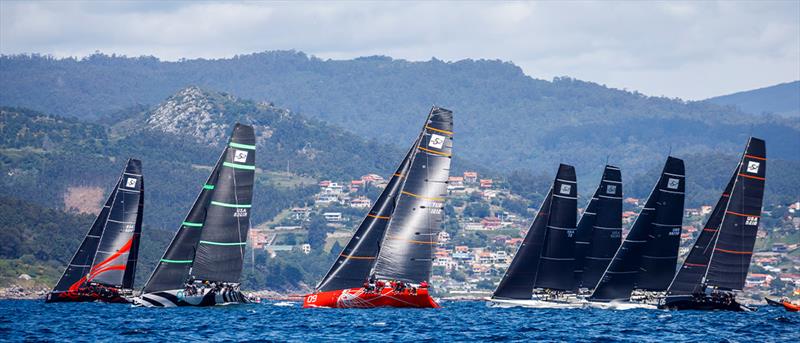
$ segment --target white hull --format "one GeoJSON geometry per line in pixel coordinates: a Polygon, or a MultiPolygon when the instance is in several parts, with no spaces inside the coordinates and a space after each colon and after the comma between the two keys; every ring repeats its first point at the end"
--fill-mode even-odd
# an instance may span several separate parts
{"type": "Polygon", "coordinates": [[[553,301],[533,299],[527,300],[497,299],[489,299],[491,302],[491,306],[496,307],[515,307],[538,308],[563,309],[572,309],[583,308],[586,303],[584,300],[573,298],[563,301],[553,301]]]}
{"type": "Polygon", "coordinates": [[[587,307],[594,308],[609,310],[619,310],[642,309],[657,309],[657,305],[653,304],[630,302],[625,301],[605,302],[586,302],[587,307]]]}

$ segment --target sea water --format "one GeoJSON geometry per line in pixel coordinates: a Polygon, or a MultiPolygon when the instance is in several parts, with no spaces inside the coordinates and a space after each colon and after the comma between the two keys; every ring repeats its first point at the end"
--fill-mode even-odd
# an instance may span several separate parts
{"type": "Polygon", "coordinates": [[[220,306],[209,308],[143,308],[120,304],[86,303],[62,303],[46,304],[42,301],[4,300],[0,302],[0,341],[97,341],[120,342],[209,341],[357,341],[384,342],[465,341],[574,341],[587,342],[606,341],[651,342],[687,341],[702,342],[800,342],[800,313],[791,313],[777,307],[761,307],[754,313],[646,310],[555,309],[493,308],[482,302],[444,302],[441,309],[302,309],[299,302],[266,302],[259,304],[220,306]]]}

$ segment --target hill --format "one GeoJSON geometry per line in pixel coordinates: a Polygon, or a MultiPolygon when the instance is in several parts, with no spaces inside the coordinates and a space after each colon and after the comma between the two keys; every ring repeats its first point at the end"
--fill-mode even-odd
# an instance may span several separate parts
{"type": "Polygon", "coordinates": [[[479,60],[411,62],[378,56],[344,60],[324,60],[293,51],[273,51],[213,60],[199,59],[166,62],[151,57],[129,58],[97,54],[83,59],[57,59],[41,56],[3,56],[0,61],[0,104],[29,107],[49,112],[100,120],[133,106],[151,106],[191,84],[206,88],[222,90],[259,102],[269,101],[307,116],[346,128],[360,138],[374,140],[379,144],[409,141],[419,128],[419,117],[435,103],[456,112],[456,155],[503,172],[528,168],[540,173],[543,167],[565,162],[575,164],[580,176],[589,176],[609,155],[611,162],[635,174],[655,168],[670,149],[675,155],[738,151],[749,133],[769,139],[771,157],[800,161],[800,125],[797,121],[768,116],[757,117],[707,102],[685,102],[678,99],[656,98],[569,78],[559,78],[549,81],[529,77],[512,63],[493,60],[479,60]]]}
{"type": "Polygon", "coordinates": [[[744,91],[726,95],[710,98],[705,101],[720,105],[736,107],[742,111],[755,114],[771,113],[787,117],[800,117],[800,81],[794,81],[748,91],[744,91]]]}

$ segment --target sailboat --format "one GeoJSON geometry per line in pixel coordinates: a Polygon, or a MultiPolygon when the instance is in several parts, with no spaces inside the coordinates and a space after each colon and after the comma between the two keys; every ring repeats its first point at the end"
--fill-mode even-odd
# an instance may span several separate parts
{"type": "Polygon", "coordinates": [[[322,307],[343,308],[402,307],[425,308],[435,308],[440,306],[430,296],[428,287],[432,266],[432,251],[442,220],[452,151],[453,125],[453,112],[440,107],[432,107],[422,130],[381,194],[325,276],[316,287],[314,292],[304,296],[304,308],[322,307]]]}
{"type": "Polygon", "coordinates": [[[247,297],[239,291],[239,282],[241,275],[246,242],[250,225],[255,167],[255,142],[254,127],[237,123],[227,144],[191,208],[156,267],[143,288],[141,296],[133,298],[134,304],[150,307],[205,306],[248,302],[247,297]]]}
{"type": "Polygon", "coordinates": [[[144,190],[141,160],[129,159],[124,169],[94,222],[55,287],[46,297],[45,302],[71,302],[96,301],[118,303],[128,303],[126,297],[131,296],[137,263],[141,231],[144,199],[144,190]]]}
{"type": "Polygon", "coordinates": [[[765,141],[751,137],[734,172],[692,249],[667,290],[667,295],[661,308],[674,309],[722,310],[747,311],[751,309],[736,301],[734,292],[743,289],[751,260],[760,218],[764,191],[766,164],[766,156],[765,141]]]}
{"type": "Polygon", "coordinates": [[[573,166],[561,164],[553,183],[513,260],[490,299],[497,306],[517,306],[551,308],[574,308],[583,306],[576,294],[576,282],[574,273],[575,257],[575,241],[574,236],[576,228],[577,206],[577,186],[575,170],[573,166]]]}
{"type": "Polygon", "coordinates": [[[653,189],[635,222],[600,279],[593,293],[587,298],[589,306],[594,307],[618,309],[637,308],[655,308],[659,297],[667,288],[675,273],[682,226],[685,192],[685,170],[683,160],[669,156],[658,181],[653,189]]]}
{"type": "Polygon", "coordinates": [[[598,282],[622,242],[622,195],[623,189],[620,169],[614,166],[606,165],[599,185],[591,199],[578,223],[575,235],[575,269],[576,287],[580,290],[591,290],[598,282]]]}

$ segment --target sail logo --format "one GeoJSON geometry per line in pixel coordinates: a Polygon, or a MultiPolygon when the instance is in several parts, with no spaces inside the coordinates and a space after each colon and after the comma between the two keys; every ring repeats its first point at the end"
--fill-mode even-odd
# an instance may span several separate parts
{"type": "Polygon", "coordinates": [[[243,163],[246,162],[248,154],[248,152],[247,151],[239,150],[235,150],[234,155],[234,162],[239,162],[243,163]]]}
{"type": "Polygon", "coordinates": [[[670,231],[669,236],[680,236],[681,232],[681,228],[674,228],[670,231]]]}
{"type": "Polygon", "coordinates": [[[667,187],[670,189],[678,189],[680,184],[680,179],[670,178],[669,177],[667,187]]]}
{"type": "Polygon", "coordinates": [[[758,225],[758,217],[748,216],[745,222],[745,225],[748,225],[753,226],[758,225]]]}
{"type": "Polygon", "coordinates": [[[445,137],[440,135],[434,134],[432,134],[427,146],[432,147],[438,149],[442,149],[443,145],[445,141],[445,137]]]}
{"type": "Polygon", "coordinates": [[[571,185],[563,184],[560,187],[560,193],[563,194],[569,194],[572,188],[571,185]]]}
{"type": "Polygon", "coordinates": [[[126,187],[129,188],[135,188],[137,183],[137,179],[133,178],[127,178],[126,183],[126,187]]]}
{"type": "Polygon", "coordinates": [[[748,164],[747,168],[747,172],[750,173],[757,174],[759,170],[760,166],[760,163],[755,161],[749,161],[748,164]]]}
{"type": "Polygon", "coordinates": [[[133,232],[134,230],[134,225],[132,224],[128,224],[124,226],[122,232],[133,232]]]}
{"type": "Polygon", "coordinates": [[[616,185],[607,185],[607,190],[606,188],[607,194],[615,194],[617,189],[616,185]]]}
{"type": "Polygon", "coordinates": [[[237,208],[236,212],[232,216],[236,218],[247,217],[248,214],[247,209],[243,208],[237,208]]]}

